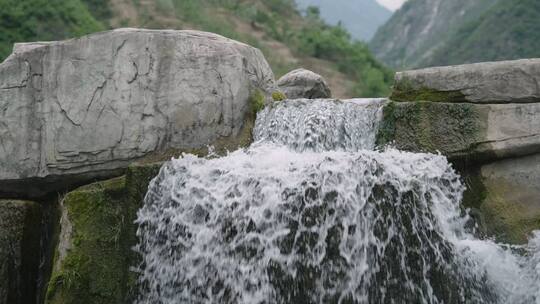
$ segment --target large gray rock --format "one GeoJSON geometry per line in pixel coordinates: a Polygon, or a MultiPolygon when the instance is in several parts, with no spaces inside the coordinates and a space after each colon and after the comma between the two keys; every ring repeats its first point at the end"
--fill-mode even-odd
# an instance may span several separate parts
{"type": "Polygon", "coordinates": [[[482,63],[442,67],[437,67],[396,73],[394,89],[391,99],[398,101],[415,101],[422,100],[446,102],[498,103],[519,103],[540,102],[540,59],[525,59],[521,60],[482,63]]]}
{"type": "Polygon", "coordinates": [[[172,149],[198,148],[218,141],[235,140],[244,129],[246,117],[252,114],[252,96],[269,97],[275,86],[272,72],[260,51],[247,45],[214,34],[194,31],[120,29],[66,41],[15,45],[13,54],[0,65],[0,196],[13,195],[31,197],[62,189],[69,185],[86,182],[91,178],[115,175],[132,161],[146,155],[172,149]]]}
{"type": "Polygon", "coordinates": [[[308,99],[329,98],[331,97],[331,91],[323,77],[311,71],[304,69],[297,69],[288,73],[279,79],[277,83],[280,89],[288,99],[300,99],[304,98],[308,99]]]}
{"type": "Polygon", "coordinates": [[[0,200],[0,303],[20,304],[29,303],[35,303],[36,299],[36,291],[38,284],[38,274],[40,259],[40,245],[41,209],[40,205],[34,202],[24,201],[0,200]]]}
{"type": "Polygon", "coordinates": [[[384,144],[393,141],[394,145],[403,150],[414,151],[440,152],[453,159],[476,159],[485,161],[540,153],[540,103],[518,104],[482,104],[460,103],[424,102],[398,102],[387,105],[384,110],[384,119],[379,134],[379,144],[384,144]]]}

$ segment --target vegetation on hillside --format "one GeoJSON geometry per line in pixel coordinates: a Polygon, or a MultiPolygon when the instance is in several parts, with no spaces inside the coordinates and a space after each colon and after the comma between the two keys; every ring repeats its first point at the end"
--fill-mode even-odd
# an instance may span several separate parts
{"type": "Polygon", "coordinates": [[[487,61],[540,57],[540,0],[506,0],[499,2],[476,20],[465,24],[457,31],[445,46],[437,51],[429,65],[454,64],[487,61]]]}
{"type": "Polygon", "coordinates": [[[14,42],[23,42],[45,40],[55,40],[79,36],[105,29],[102,23],[98,22],[89,12],[86,6],[79,0],[0,0],[0,62],[11,53],[14,42]]]}
{"type": "Polygon", "coordinates": [[[379,28],[370,45],[377,58],[394,68],[401,69],[424,67],[435,51],[446,44],[455,32],[464,24],[470,21],[478,19],[480,15],[492,6],[496,0],[408,0],[391,18],[387,23],[379,28]]]}
{"type": "Polygon", "coordinates": [[[104,25],[109,25],[108,20],[113,17],[113,12],[110,6],[109,1],[110,0],[81,0],[87,7],[90,12],[97,20],[101,21],[104,25]]]}
{"type": "Polygon", "coordinates": [[[151,28],[193,28],[217,33],[252,45],[262,50],[278,77],[299,66],[313,69],[331,79],[331,85],[342,85],[342,95],[353,96],[384,96],[388,94],[391,81],[391,71],[375,60],[365,44],[353,40],[350,35],[341,25],[333,26],[326,24],[320,17],[317,9],[310,7],[304,17],[298,10],[294,0],[119,0],[0,0],[0,34],[0,60],[10,53],[13,41],[55,40],[78,36],[111,27],[126,26],[137,26],[151,28]],[[124,16],[117,7],[120,2],[125,6],[127,2],[136,12],[137,16],[124,16]]]}

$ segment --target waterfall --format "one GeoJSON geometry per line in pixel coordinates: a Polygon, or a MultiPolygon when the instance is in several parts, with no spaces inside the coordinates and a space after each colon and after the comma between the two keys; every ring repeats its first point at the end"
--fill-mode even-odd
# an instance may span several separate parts
{"type": "Polygon", "coordinates": [[[185,155],[166,163],[151,184],[137,220],[139,244],[136,248],[144,260],[140,268],[140,296],[136,303],[432,303],[540,303],[540,231],[532,237],[529,246],[508,246],[476,238],[470,228],[472,221],[459,205],[465,188],[444,156],[393,150],[374,151],[375,137],[381,116],[382,100],[323,101],[296,100],[282,102],[266,109],[258,115],[254,135],[256,142],[249,148],[232,152],[224,157],[199,158],[193,155],[185,155]]]}
{"type": "Polygon", "coordinates": [[[309,150],[318,152],[334,150],[356,151],[374,149],[378,123],[382,118],[382,106],[386,99],[355,99],[343,101],[333,100],[309,100],[305,99],[280,103],[272,108],[267,108],[258,115],[254,135],[255,141],[265,141],[287,146],[297,151],[309,150]]]}

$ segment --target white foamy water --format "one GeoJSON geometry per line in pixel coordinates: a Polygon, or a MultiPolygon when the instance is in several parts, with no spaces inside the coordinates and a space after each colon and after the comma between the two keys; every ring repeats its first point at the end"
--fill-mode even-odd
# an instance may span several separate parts
{"type": "Polygon", "coordinates": [[[334,100],[312,100],[304,99],[283,102],[265,109],[258,114],[257,122],[254,132],[254,141],[265,141],[287,146],[301,152],[306,150],[315,151],[343,150],[347,151],[374,150],[378,123],[382,117],[382,109],[381,105],[385,103],[386,99],[354,99],[342,101],[334,100]]]}
{"type": "Polygon", "coordinates": [[[540,232],[533,236],[528,247],[510,247],[477,238],[465,228],[470,219],[459,209],[464,187],[444,156],[388,150],[382,152],[372,151],[381,107],[372,101],[340,103],[298,101],[265,110],[257,122],[257,142],[248,149],[236,151],[222,158],[201,158],[189,154],[167,163],[152,182],[137,220],[140,243],[137,248],[142,257],[139,303],[518,303],[540,303],[540,232]],[[353,134],[365,134],[367,139],[356,139],[353,134]]]}

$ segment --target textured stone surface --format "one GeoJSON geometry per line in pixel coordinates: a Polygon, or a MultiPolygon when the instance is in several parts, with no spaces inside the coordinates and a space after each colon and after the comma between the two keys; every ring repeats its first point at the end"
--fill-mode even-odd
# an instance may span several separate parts
{"type": "Polygon", "coordinates": [[[470,194],[474,193],[474,200],[468,200],[467,204],[479,211],[479,223],[487,235],[496,237],[501,241],[513,243],[526,243],[528,237],[532,231],[540,229],[540,153],[529,156],[502,160],[481,166],[474,178],[466,179],[470,194]]]}
{"type": "Polygon", "coordinates": [[[280,89],[288,99],[298,99],[305,98],[309,99],[326,98],[331,98],[331,91],[323,77],[311,71],[304,69],[297,69],[288,73],[279,79],[277,83],[280,89]]]}
{"type": "Polygon", "coordinates": [[[379,145],[393,141],[398,148],[410,151],[418,151],[439,152],[451,158],[464,158],[488,160],[527,155],[540,152],[540,103],[518,104],[489,104],[418,102],[393,102],[385,107],[383,123],[379,135],[379,145]]]}
{"type": "Polygon", "coordinates": [[[540,59],[525,59],[521,60],[481,63],[443,67],[437,67],[396,73],[394,89],[391,99],[399,101],[416,101],[423,100],[449,102],[496,103],[517,103],[540,102],[540,59]]]}
{"type": "Polygon", "coordinates": [[[159,31],[128,29],[121,29],[67,41],[16,45],[14,53],[0,65],[0,196],[13,195],[31,197],[66,187],[66,183],[83,183],[95,177],[105,177],[117,174],[131,162],[148,154],[173,149],[199,148],[226,138],[234,138],[241,133],[246,117],[251,111],[250,97],[257,91],[269,98],[275,87],[272,72],[260,51],[244,44],[213,34],[194,31],[159,31]]]}
{"type": "Polygon", "coordinates": [[[18,304],[35,303],[40,256],[41,207],[36,203],[28,201],[0,200],[0,303],[18,304]]]}

